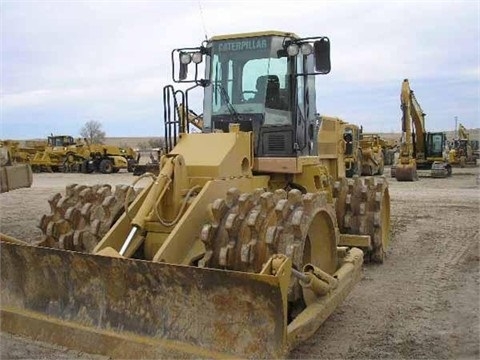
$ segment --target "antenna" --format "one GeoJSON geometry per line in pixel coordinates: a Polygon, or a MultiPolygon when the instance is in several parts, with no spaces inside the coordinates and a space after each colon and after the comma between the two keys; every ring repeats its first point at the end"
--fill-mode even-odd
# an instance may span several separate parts
{"type": "Polygon", "coordinates": [[[208,38],[205,23],[203,15],[203,11],[202,7],[201,2],[202,1],[198,0],[198,3],[200,11],[200,15],[205,36],[205,40],[208,40],[208,38]]]}
{"type": "Polygon", "coordinates": [[[458,137],[457,130],[458,132],[457,127],[458,117],[456,116],[453,118],[455,119],[455,123],[454,136],[455,140],[458,137]]]}

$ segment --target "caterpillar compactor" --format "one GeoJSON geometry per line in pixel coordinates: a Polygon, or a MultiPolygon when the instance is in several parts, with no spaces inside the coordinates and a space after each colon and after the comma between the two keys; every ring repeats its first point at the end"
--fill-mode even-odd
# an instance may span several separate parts
{"type": "Polygon", "coordinates": [[[403,79],[401,90],[402,128],[402,136],[400,148],[399,157],[395,165],[391,169],[391,175],[399,181],[413,181],[418,180],[418,176],[417,169],[430,169],[432,177],[444,178],[451,175],[452,171],[447,159],[447,155],[444,147],[446,143],[446,134],[442,132],[427,132],[425,125],[425,114],[410,87],[408,79],[403,79]]]}
{"type": "Polygon", "coordinates": [[[342,126],[335,120],[321,120],[316,111],[315,76],[330,72],[329,41],[326,37],[301,38],[291,33],[272,31],[213,37],[198,47],[173,50],[172,55],[174,81],[192,85],[184,92],[167,85],[164,90],[165,120],[167,151],[161,158],[158,177],[147,173],[138,178],[154,178],[127,208],[133,192],[130,187],[124,197],[127,210],[116,220],[117,202],[110,187],[69,186],[65,195],[53,196],[50,200],[52,212],[40,220],[44,238],[33,246],[3,234],[1,254],[1,285],[2,329],[86,351],[124,358],[170,358],[174,357],[229,358],[276,358],[286,356],[289,350],[311,335],[345,298],[360,277],[364,256],[373,261],[382,261],[389,237],[390,205],[387,185],[384,179],[345,179],[342,126]],[[193,89],[203,90],[202,132],[189,132],[188,100],[193,89]]]}

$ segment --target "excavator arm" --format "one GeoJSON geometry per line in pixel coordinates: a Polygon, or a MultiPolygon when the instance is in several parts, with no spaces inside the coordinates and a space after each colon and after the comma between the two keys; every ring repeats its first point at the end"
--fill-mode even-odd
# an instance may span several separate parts
{"type": "Polygon", "coordinates": [[[418,158],[424,156],[425,152],[425,114],[414,94],[414,91],[410,88],[408,79],[404,79],[402,84],[401,97],[402,121],[402,129],[409,152],[411,151],[412,155],[418,158]]]}
{"type": "Polygon", "coordinates": [[[458,129],[458,138],[464,140],[469,140],[469,133],[465,127],[461,124],[459,124],[458,129]]]}
{"type": "Polygon", "coordinates": [[[415,143],[412,126],[415,122],[415,130],[417,130],[417,138],[423,138],[424,114],[414,96],[409,84],[408,79],[404,79],[402,84],[400,97],[402,114],[402,141],[400,147],[400,155],[397,163],[393,168],[392,174],[398,181],[412,181],[417,179],[416,167],[415,150],[417,143],[415,143]],[[421,134],[418,133],[419,128],[421,134]]]}

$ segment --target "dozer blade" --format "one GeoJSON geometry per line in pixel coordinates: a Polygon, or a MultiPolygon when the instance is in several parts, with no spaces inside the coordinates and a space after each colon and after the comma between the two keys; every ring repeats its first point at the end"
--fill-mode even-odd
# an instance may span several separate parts
{"type": "Polygon", "coordinates": [[[278,358],[286,355],[287,348],[286,321],[286,291],[284,277],[209,269],[129,259],[108,257],[1,241],[1,328],[5,331],[91,353],[103,354],[116,358],[239,358],[278,358]]]}
{"type": "Polygon", "coordinates": [[[32,186],[33,180],[33,176],[31,166],[28,164],[15,164],[15,165],[0,167],[0,193],[11,191],[21,188],[27,188],[32,186]]]}

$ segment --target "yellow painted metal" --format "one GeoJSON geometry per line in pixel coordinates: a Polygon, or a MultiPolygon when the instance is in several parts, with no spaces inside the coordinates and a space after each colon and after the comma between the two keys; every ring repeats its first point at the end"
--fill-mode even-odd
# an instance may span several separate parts
{"type": "Polygon", "coordinates": [[[210,269],[72,252],[56,249],[2,242],[0,254],[2,279],[0,292],[2,329],[89,352],[119,357],[152,358],[168,358],[175,356],[222,358],[229,356],[255,358],[277,358],[286,355],[286,295],[290,273],[289,262],[285,263],[276,274],[256,274],[210,269]]]}
{"type": "Polygon", "coordinates": [[[24,241],[8,235],[6,234],[0,233],[0,241],[9,242],[7,243],[12,243],[20,245],[28,245],[28,243],[24,241]]]}
{"type": "Polygon", "coordinates": [[[344,234],[340,234],[340,238],[339,245],[342,246],[356,247],[363,248],[367,248],[365,249],[371,248],[372,244],[371,237],[366,235],[344,234]]]}
{"type": "Polygon", "coordinates": [[[268,177],[257,176],[246,178],[220,179],[210,181],[205,185],[187,210],[182,218],[169,235],[165,242],[155,255],[154,261],[174,263],[189,264],[193,259],[187,257],[190,248],[202,242],[197,238],[190,234],[199,234],[204,223],[209,219],[206,210],[211,203],[216,199],[224,197],[227,191],[233,187],[237,188],[244,192],[250,192],[257,188],[268,187],[268,177]]]}
{"type": "Polygon", "coordinates": [[[323,165],[328,169],[331,176],[336,179],[345,177],[345,163],[343,155],[344,155],[345,144],[342,135],[345,122],[337,117],[321,116],[320,121],[320,128],[317,141],[318,151],[320,162],[323,165]]]}
{"type": "Polygon", "coordinates": [[[280,36],[285,37],[300,38],[295,34],[290,32],[276,31],[271,30],[271,31],[252,32],[244,33],[232,34],[220,35],[214,36],[210,38],[210,41],[217,41],[233,39],[246,38],[251,38],[267,36],[280,36]]]}
{"type": "Polygon", "coordinates": [[[363,253],[360,249],[353,248],[349,252],[343,259],[339,268],[334,275],[338,282],[338,286],[325,295],[316,299],[316,301],[308,305],[305,310],[301,313],[289,324],[287,329],[288,335],[288,343],[290,349],[295,348],[300,343],[311,337],[316,330],[328,317],[340,303],[342,303],[346,296],[351,291],[353,287],[361,278],[361,267],[363,263],[363,253]]]}
{"type": "Polygon", "coordinates": [[[180,140],[177,145],[168,155],[182,155],[188,165],[188,175],[193,178],[200,177],[212,179],[215,178],[228,178],[252,175],[251,168],[253,163],[252,142],[252,134],[242,132],[234,133],[180,134],[180,140]]]}

